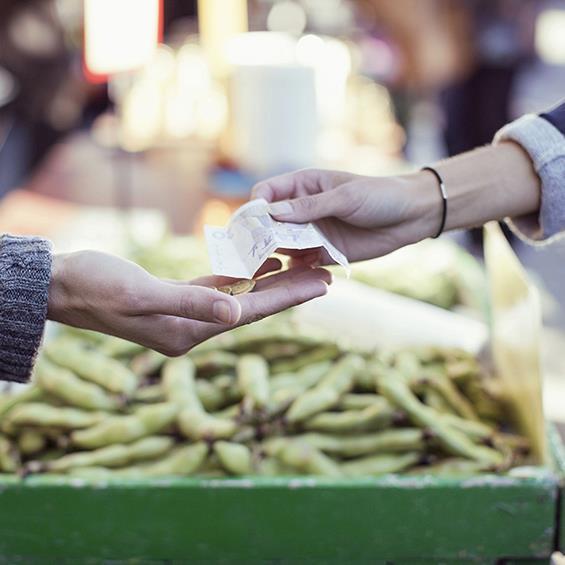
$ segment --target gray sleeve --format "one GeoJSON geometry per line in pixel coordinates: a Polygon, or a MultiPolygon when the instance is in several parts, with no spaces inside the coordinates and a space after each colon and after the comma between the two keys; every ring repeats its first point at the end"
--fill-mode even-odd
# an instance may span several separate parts
{"type": "Polygon", "coordinates": [[[530,156],[541,182],[541,202],[539,214],[526,217],[507,220],[511,228],[522,238],[532,243],[538,242],[546,243],[565,236],[565,136],[549,121],[537,115],[527,115],[503,127],[495,136],[495,143],[506,140],[511,140],[520,144],[530,156]]]}
{"type": "Polygon", "coordinates": [[[29,380],[35,358],[41,342],[47,315],[48,297],[52,261],[51,244],[42,238],[4,235],[0,240],[0,379],[21,382],[29,380]]]}
{"type": "Polygon", "coordinates": [[[565,102],[561,101],[563,102],[560,103],[550,110],[546,112],[541,114],[541,117],[549,122],[565,136],[565,102]]]}

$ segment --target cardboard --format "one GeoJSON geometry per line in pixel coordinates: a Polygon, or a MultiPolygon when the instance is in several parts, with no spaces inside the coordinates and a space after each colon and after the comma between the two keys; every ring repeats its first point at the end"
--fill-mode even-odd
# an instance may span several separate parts
{"type": "Polygon", "coordinates": [[[511,401],[517,426],[530,439],[534,453],[542,464],[548,462],[547,436],[543,413],[541,363],[541,311],[539,295],[536,288],[529,281],[525,271],[496,222],[485,226],[484,246],[485,258],[490,285],[492,316],[492,328],[491,347],[497,375],[502,381],[511,401]]]}

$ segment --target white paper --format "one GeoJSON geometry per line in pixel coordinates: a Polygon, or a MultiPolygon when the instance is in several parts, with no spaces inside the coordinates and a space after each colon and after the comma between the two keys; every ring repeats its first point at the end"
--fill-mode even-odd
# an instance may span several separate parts
{"type": "Polygon", "coordinates": [[[303,224],[287,223],[276,221],[270,216],[268,203],[261,198],[249,202],[237,210],[226,227],[205,226],[205,233],[213,274],[238,278],[252,278],[264,262],[279,248],[304,250],[323,247],[334,261],[343,267],[349,276],[349,264],[346,258],[323,234],[313,223],[303,224]]]}

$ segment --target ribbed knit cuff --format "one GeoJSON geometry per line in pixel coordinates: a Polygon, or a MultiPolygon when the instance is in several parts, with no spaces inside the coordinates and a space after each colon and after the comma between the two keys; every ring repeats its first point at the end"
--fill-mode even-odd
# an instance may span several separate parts
{"type": "Polygon", "coordinates": [[[47,315],[48,299],[52,260],[51,245],[47,240],[36,237],[20,237],[5,235],[0,239],[0,379],[25,383],[29,379],[42,338],[47,315]]]}
{"type": "Polygon", "coordinates": [[[541,181],[541,202],[539,214],[507,220],[510,226],[517,235],[531,243],[548,243],[554,239],[562,237],[565,230],[565,192],[563,188],[563,180],[565,173],[565,136],[549,122],[537,115],[526,115],[502,128],[495,136],[495,143],[507,140],[511,140],[520,144],[529,155],[532,160],[535,170],[541,181]]]}

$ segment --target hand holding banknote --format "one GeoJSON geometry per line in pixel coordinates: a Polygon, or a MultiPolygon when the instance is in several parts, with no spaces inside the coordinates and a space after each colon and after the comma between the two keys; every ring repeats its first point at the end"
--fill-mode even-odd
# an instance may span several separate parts
{"type": "Polygon", "coordinates": [[[205,232],[213,273],[219,275],[249,279],[255,276],[261,266],[276,250],[297,250],[310,253],[313,249],[324,250],[331,259],[349,271],[347,259],[324,235],[315,224],[306,223],[279,222],[270,215],[268,201],[261,199],[255,199],[238,209],[225,227],[205,226],[205,232]]]}
{"type": "MultiPolygon", "coordinates": [[[[253,198],[262,198],[270,203],[269,211],[274,218],[283,222],[315,222],[327,239],[351,261],[363,260],[380,256],[418,239],[415,229],[415,220],[422,220],[420,213],[420,199],[414,191],[414,184],[410,177],[381,178],[361,176],[343,172],[311,169],[275,177],[260,183],[253,189],[253,198]]],[[[329,264],[334,262],[326,250],[297,251],[288,250],[283,251],[295,258],[297,263],[320,264],[329,264]]]]}
{"type": "MultiPolygon", "coordinates": [[[[442,179],[447,196],[444,204],[437,177],[428,169],[400,176],[386,177],[361,176],[345,172],[311,169],[287,174],[261,182],[253,189],[253,198],[261,198],[270,203],[269,211],[275,220],[298,223],[315,222],[327,239],[352,262],[382,256],[396,249],[448,230],[478,226],[488,221],[506,218],[523,218],[540,212],[540,179],[527,152],[515,142],[501,142],[433,164],[435,171],[442,179]],[[445,210],[445,224],[441,221],[445,210]]],[[[327,251],[287,251],[296,258],[295,263],[326,264],[333,262],[327,251]]],[[[530,216],[528,229],[536,238],[542,231],[535,217],[530,216]]],[[[552,216],[555,225],[562,225],[552,216]]]]}

